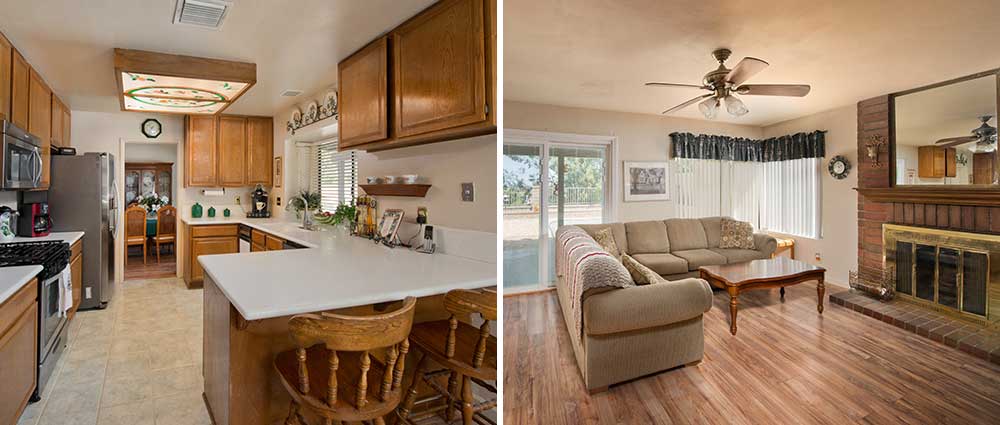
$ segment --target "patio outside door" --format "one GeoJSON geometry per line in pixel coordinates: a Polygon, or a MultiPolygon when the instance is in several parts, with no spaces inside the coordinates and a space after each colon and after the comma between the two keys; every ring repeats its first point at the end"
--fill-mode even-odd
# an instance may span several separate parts
{"type": "Polygon", "coordinates": [[[516,137],[505,137],[503,165],[504,291],[515,292],[549,287],[556,283],[554,237],[559,226],[570,224],[594,224],[609,220],[609,165],[610,143],[580,144],[549,141],[523,140],[516,137]]]}

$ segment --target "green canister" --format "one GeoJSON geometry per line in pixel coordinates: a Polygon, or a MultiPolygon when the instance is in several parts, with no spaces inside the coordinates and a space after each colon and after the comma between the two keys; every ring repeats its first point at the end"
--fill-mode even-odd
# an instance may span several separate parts
{"type": "Polygon", "coordinates": [[[208,210],[207,215],[208,213],[208,217],[215,217],[216,213],[216,211],[214,207],[210,207],[208,210]]]}
{"type": "Polygon", "coordinates": [[[192,207],[191,214],[192,218],[198,218],[202,217],[203,212],[203,208],[200,204],[196,202],[192,207]]]}
{"type": "Polygon", "coordinates": [[[223,216],[225,217],[229,217],[231,216],[231,212],[230,209],[227,208],[223,210],[223,216]]]}

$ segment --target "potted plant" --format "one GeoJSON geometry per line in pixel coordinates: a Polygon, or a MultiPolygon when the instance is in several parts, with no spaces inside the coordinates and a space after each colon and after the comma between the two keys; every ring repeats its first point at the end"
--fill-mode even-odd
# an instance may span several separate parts
{"type": "Polygon", "coordinates": [[[321,197],[318,192],[314,192],[308,189],[304,189],[290,199],[286,205],[286,210],[294,210],[296,214],[296,219],[301,219],[301,214],[307,204],[303,204],[303,198],[307,199],[309,211],[319,211],[321,201],[321,197]]]}

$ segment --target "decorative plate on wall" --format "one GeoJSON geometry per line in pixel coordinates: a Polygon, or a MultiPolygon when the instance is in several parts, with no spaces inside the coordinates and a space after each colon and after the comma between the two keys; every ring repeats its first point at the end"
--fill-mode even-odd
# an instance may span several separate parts
{"type": "Polygon", "coordinates": [[[292,123],[297,126],[301,126],[302,124],[302,113],[297,107],[293,109],[292,116],[292,123]]]}
{"type": "Polygon", "coordinates": [[[842,179],[846,178],[849,173],[851,167],[850,163],[848,159],[842,156],[838,155],[831,159],[828,166],[829,173],[836,179],[842,179]]]}
{"type": "Polygon", "coordinates": [[[308,105],[303,120],[303,124],[307,125],[317,121],[319,118],[319,104],[315,101],[311,101],[308,105]]]}

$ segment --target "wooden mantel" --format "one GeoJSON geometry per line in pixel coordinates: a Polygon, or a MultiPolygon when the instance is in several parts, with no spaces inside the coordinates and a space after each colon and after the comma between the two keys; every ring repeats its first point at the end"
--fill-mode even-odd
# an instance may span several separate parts
{"type": "Polygon", "coordinates": [[[1000,206],[1000,189],[992,187],[932,186],[925,187],[907,186],[906,187],[868,188],[854,188],[869,201],[895,203],[917,203],[951,205],[982,206],[1000,206]]]}

